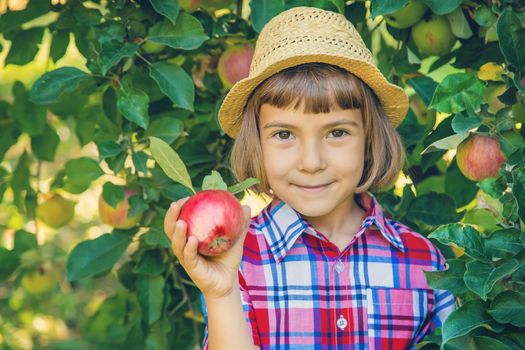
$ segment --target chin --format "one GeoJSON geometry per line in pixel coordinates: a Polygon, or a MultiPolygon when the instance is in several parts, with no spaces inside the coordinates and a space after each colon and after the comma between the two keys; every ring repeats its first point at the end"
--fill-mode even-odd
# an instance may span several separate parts
{"type": "Polygon", "coordinates": [[[326,215],[333,210],[333,206],[325,205],[319,205],[313,206],[312,203],[302,203],[297,205],[293,202],[287,202],[291,207],[302,215],[308,217],[318,217],[326,215]]]}

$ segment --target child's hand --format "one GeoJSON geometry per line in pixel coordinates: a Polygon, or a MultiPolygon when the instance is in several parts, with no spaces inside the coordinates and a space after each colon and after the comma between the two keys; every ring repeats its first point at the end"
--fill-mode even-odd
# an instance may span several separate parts
{"type": "Polygon", "coordinates": [[[164,223],[164,228],[165,232],[172,242],[172,249],[175,255],[192,280],[207,298],[219,298],[227,295],[233,291],[238,284],[238,272],[243,252],[243,245],[250,221],[250,206],[243,205],[244,217],[244,222],[243,233],[235,244],[227,251],[218,256],[204,256],[197,253],[198,243],[197,238],[192,236],[187,240],[186,234],[187,224],[183,221],[178,219],[181,207],[188,198],[188,196],[172,204],[165,216],[164,223]]]}

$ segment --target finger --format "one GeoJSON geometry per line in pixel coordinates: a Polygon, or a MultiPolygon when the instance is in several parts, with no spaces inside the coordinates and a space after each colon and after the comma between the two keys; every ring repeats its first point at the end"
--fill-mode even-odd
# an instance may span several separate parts
{"type": "Polygon", "coordinates": [[[244,220],[244,231],[247,231],[249,227],[251,220],[251,207],[247,205],[243,205],[242,208],[243,208],[244,220]]]}
{"type": "Polygon", "coordinates": [[[190,197],[185,197],[171,203],[170,207],[167,212],[164,219],[164,230],[168,237],[172,236],[176,221],[177,220],[181,210],[182,206],[189,198],[190,197]]]}
{"type": "Polygon", "coordinates": [[[170,237],[172,236],[175,226],[175,224],[179,215],[180,211],[180,207],[177,202],[172,202],[164,218],[164,230],[167,236],[170,237]]]}
{"type": "Polygon", "coordinates": [[[194,270],[197,265],[198,259],[198,240],[195,236],[190,236],[187,241],[186,245],[183,252],[183,256],[185,267],[189,270],[194,270]]]}
{"type": "Polygon", "coordinates": [[[173,252],[181,263],[183,259],[183,252],[184,248],[187,243],[187,239],[186,234],[187,227],[186,223],[182,220],[177,220],[174,232],[171,237],[172,243],[172,248],[173,252]]]}

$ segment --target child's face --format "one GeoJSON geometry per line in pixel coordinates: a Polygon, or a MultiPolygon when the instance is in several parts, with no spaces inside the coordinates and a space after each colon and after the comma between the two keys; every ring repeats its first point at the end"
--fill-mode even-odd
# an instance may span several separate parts
{"type": "Polygon", "coordinates": [[[264,167],[268,182],[275,195],[306,217],[320,217],[347,208],[352,203],[355,190],[363,173],[365,142],[361,113],[359,109],[337,110],[324,114],[305,114],[300,111],[284,110],[264,103],[260,110],[260,121],[261,139],[264,167]],[[325,186],[307,189],[303,186],[320,186],[325,186]]]}

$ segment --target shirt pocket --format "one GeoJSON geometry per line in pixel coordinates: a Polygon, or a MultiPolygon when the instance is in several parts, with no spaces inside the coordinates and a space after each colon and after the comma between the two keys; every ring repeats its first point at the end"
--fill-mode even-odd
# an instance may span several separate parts
{"type": "Polygon", "coordinates": [[[390,349],[394,350],[408,349],[412,349],[412,343],[418,333],[420,327],[422,327],[429,312],[429,290],[421,288],[407,289],[399,288],[377,287],[366,287],[368,326],[369,350],[385,350],[390,349]]]}

